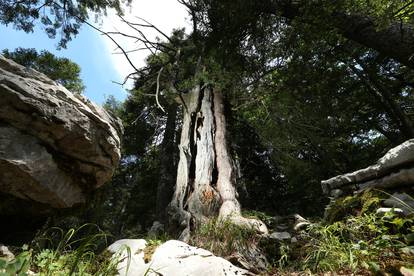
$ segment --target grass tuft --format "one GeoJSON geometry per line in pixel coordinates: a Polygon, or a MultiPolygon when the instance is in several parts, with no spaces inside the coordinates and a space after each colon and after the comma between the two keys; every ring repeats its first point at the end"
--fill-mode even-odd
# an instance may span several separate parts
{"type": "Polygon", "coordinates": [[[257,234],[255,230],[233,224],[230,220],[224,220],[212,219],[197,228],[192,236],[190,243],[195,246],[209,250],[218,256],[225,257],[230,256],[234,253],[241,252],[253,244],[257,244],[258,240],[257,234]]]}

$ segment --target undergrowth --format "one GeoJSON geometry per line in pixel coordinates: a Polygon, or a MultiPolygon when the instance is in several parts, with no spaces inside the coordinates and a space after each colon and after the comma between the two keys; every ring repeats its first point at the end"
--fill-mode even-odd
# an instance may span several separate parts
{"type": "Polygon", "coordinates": [[[90,276],[94,275],[105,276],[116,275],[116,266],[118,262],[118,258],[107,251],[97,254],[101,246],[107,246],[107,235],[96,226],[90,224],[86,224],[76,229],[72,228],[65,232],[59,228],[51,228],[37,237],[32,244],[30,248],[27,245],[22,248],[22,252],[16,256],[15,260],[9,261],[0,259],[0,276],[18,275],[19,276],[28,275],[29,270],[40,276],[90,276]]]}
{"type": "Polygon", "coordinates": [[[380,268],[384,269],[390,266],[403,265],[408,265],[413,263],[414,259],[403,253],[402,249],[407,247],[412,242],[413,220],[409,218],[403,218],[396,216],[393,212],[386,215],[388,216],[380,217],[374,214],[367,214],[357,217],[351,217],[344,221],[325,226],[318,224],[310,227],[308,234],[309,236],[309,242],[304,249],[305,256],[303,260],[302,269],[309,269],[313,271],[335,271],[342,268],[346,268],[352,271],[355,271],[360,268],[367,269],[374,271],[380,268]],[[388,263],[392,260],[393,263],[388,263]]]}
{"type": "MultiPolygon", "coordinates": [[[[321,274],[328,272],[341,275],[364,275],[389,273],[399,275],[397,272],[403,267],[408,271],[414,267],[414,215],[404,216],[393,211],[383,214],[376,214],[375,211],[382,199],[378,193],[364,193],[359,195],[344,198],[340,200],[342,210],[333,213],[329,218],[335,221],[324,220],[310,225],[307,229],[293,234],[298,242],[278,242],[258,235],[254,229],[238,226],[227,220],[212,219],[198,226],[193,232],[190,244],[210,251],[216,255],[225,258],[241,252],[247,252],[253,248],[259,248],[260,252],[265,252],[271,267],[262,275],[290,275],[299,271],[304,275],[321,274]]],[[[29,270],[41,276],[69,275],[84,276],[100,275],[104,276],[115,275],[118,258],[107,251],[99,254],[107,245],[107,235],[94,226],[86,224],[77,229],[70,229],[66,232],[58,228],[52,228],[38,237],[30,247],[25,246],[12,262],[0,259],[0,276],[17,275],[26,275],[29,270]]],[[[145,237],[148,243],[144,253],[144,261],[149,263],[156,248],[170,238],[164,234],[145,237]]],[[[270,224],[272,218],[263,213],[252,212],[243,214],[249,217],[258,217],[270,224]]]]}
{"type": "Polygon", "coordinates": [[[216,255],[224,257],[229,256],[244,249],[248,248],[253,244],[257,244],[257,235],[254,229],[243,227],[236,225],[229,220],[211,219],[197,228],[192,236],[190,243],[193,245],[210,251],[216,255]]]}
{"type": "Polygon", "coordinates": [[[372,206],[378,207],[378,194],[370,198],[366,194],[362,194],[363,198],[349,197],[342,199],[341,203],[351,203],[346,206],[350,214],[334,222],[322,221],[312,225],[305,231],[298,234],[298,243],[284,243],[279,248],[279,261],[273,265],[279,273],[288,273],[292,271],[306,271],[313,273],[335,272],[345,275],[353,274],[364,275],[376,274],[385,272],[400,275],[397,271],[402,267],[412,268],[414,264],[414,216],[403,216],[392,211],[383,215],[375,214],[375,210],[372,206]]]}

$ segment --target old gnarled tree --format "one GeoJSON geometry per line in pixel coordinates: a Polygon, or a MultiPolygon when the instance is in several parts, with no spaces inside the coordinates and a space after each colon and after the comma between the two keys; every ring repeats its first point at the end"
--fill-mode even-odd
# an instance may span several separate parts
{"type": "Polygon", "coordinates": [[[188,240],[192,229],[209,218],[218,215],[220,219],[228,219],[236,224],[255,228],[258,232],[267,233],[267,228],[263,223],[257,220],[241,217],[241,208],[237,198],[233,163],[227,143],[227,136],[225,110],[225,102],[223,92],[208,85],[203,86],[197,85],[189,93],[182,95],[183,113],[183,121],[179,151],[179,158],[175,191],[171,202],[168,208],[170,230],[179,231],[181,240],[188,240]]]}

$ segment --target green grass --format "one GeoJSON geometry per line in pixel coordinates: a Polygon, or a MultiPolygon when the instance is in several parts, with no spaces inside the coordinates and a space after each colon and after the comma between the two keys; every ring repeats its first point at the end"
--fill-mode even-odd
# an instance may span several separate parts
{"type": "Polygon", "coordinates": [[[391,212],[382,217],[372,213],[366,213],[359,216],[350,216],[340,221],[330,224],[317,223],[309,227],[307,231],[302,233],[300,237],[301,241],[297,244],[285,244],[280,247],[280,258],[276,266],[281,270],[290,270],[309,271],[315,273],[328,272],[361,273],[362,271],[375,273],[379,270],[393,272],[401,266],[412,266],[414,262],[414,255],[404,254],[404,248],[414,244],[414,230],[413,217],[401,217],[391,212]]]}
{"type": "Polygon", "coordinates": [[[65,232],[59,228],[51,228],[36,238],[31,247],[24,246],[21,253],[13,260],[8,262],[0,259],[0,276],[11,275],[27,275],[29,269],[40,276],[90,276],[94,275],[105,276],[116,275],[116,266],[118,262],[118,258],[107,251],[97,254],[101,246],[107,246],[107,235],[96,226],[91,224],[86,224],[76,229],[72,228],[65,232]]]}
{"type": "Polygon", "coordinates": [[[214,253],[215,255],[225,257],[241,251],[253,244],[257,244],[258,240],[257,234],[255,230],[233,224],[230,220],[225,220],[211,219],[196,229],[192,236],[190,243],[195,246],[208,250],[214,253]]]}

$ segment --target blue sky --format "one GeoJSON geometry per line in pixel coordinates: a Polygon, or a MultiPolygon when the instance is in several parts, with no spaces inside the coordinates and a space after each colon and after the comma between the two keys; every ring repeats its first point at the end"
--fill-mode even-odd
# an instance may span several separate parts
{"type": "MultiPolygon", "coordinates": [[[[69,42],[66,49],[56,50],[57,40],[49,39],[40,26],[32,33],[27,33],[15,30],[12,25],[6,26],[0,24],[0,33],[2,38],[0,42],[0,50],[5,49],[13,50],[18,47],[29,48],[34,48],[38,50],[47,50],[58,56],[69,58],[81,67],[81,77],[86,87],[84,95],[98,104],[102,104],[109,95],[113,95],[117,99],[121,101],[125,100],[128,94],[126,88],[131,88],[131,81],[124,88],[112,81],[122,82],[127,75],[132,72],[132,68],[123,55],[114,55],[115,45],[107,38],[99,34],[87,25],[82,26],[80,32],[73,40],[69,42]]],[[[134,0],[131,5],[125,8],[125,18],[131,22],[139,22],[138,16],[146,19],[168,35],[175,28],[191,26],[186,19],[188,14],[185,8],[175,0],[134,0]]],[[[107,17],[102,18],[103,24],[98,27],[105,31],[119,31],[133,34],[131,29],[121,22],[113,11],[108,11],[107,17]]],[[[130,58],[136,67],[143,67],[145,58],[149,53],[140,51],[131,54],[130,58]]],[[[131,50],[141,47],[133,40],[118,36],[116,40],[126,50],[131,50]]],[[[148,38],[152,40],[159,34],[148,28],[143,30],[148,38]]]]}
{"type": "Polygon", "coordinates": [[[33,33],[28,34],[14,29],[11,25],[8,26],[0,25],[0,33],[2,37],[0,41],[0,49],[8,49],[13,50],[18,47],[30,48],[34,48],[38,50],[47,50],[58,56],[66,57],[77,63],[81,68],[81,77],[86,87],[85,96],[99,104],[103,103],[105,99],[108,95],[113,95],[118,99],[122,101],[126,98],[127,94],[126,90],[119,85],[111,81],[120,81],[122,78],[112,62],[108,48],[99,34],[92,30],[87,26],[83,26],[78,36],[69,43],[67,49],[56,50],[57,40],[49,39],[47,35],[39,28],[33,33]]]}

